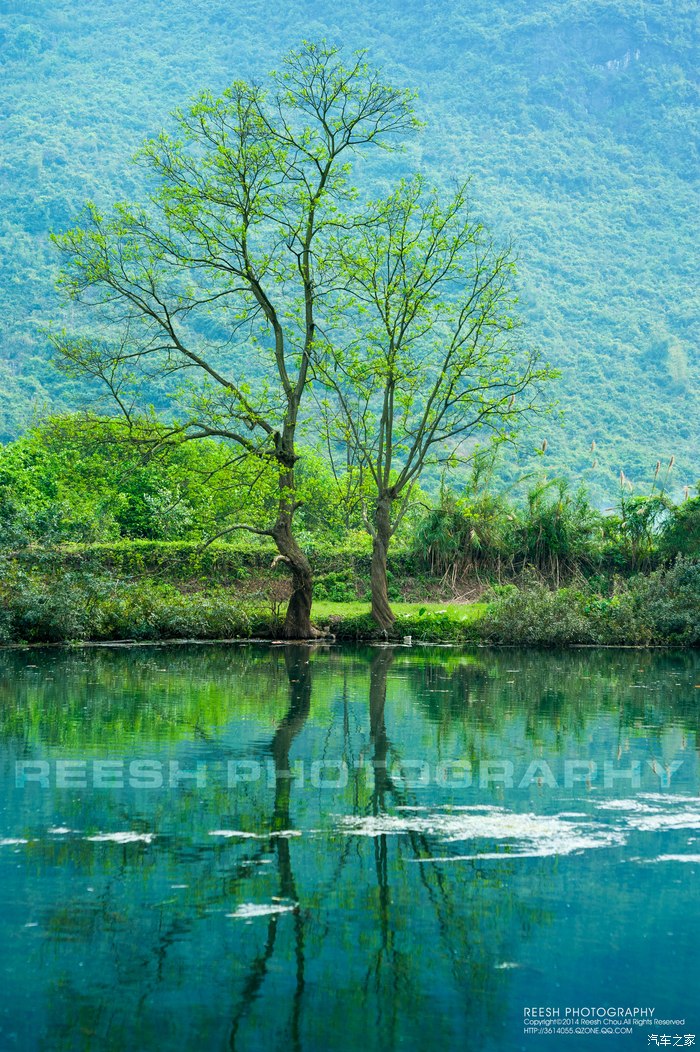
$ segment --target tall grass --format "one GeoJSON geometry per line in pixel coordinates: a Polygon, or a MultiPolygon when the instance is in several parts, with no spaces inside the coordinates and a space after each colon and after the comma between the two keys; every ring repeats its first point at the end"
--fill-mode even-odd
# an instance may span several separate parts
{"type": "Polygon", "coordinates": [[[442,490],[439,504],[428,512],[416,526],[413,542],[414,550],[429,571],[439,574],[456,589],[459,581],[474,576],[481,580],[500,582],[515,579],[532,569],[552,587],[600,574],[636,574],[669,564],[678,554],[700,558],[700,498],[687,498],[675,505],[664,490],[672,463],[664,475],[660,463],[651,493],[635,494],[623,471],[618,505],[604,513],[592,506],[584,488],[573,489],[565,479],[544,479],[531,484],[520,500],[489,492],[474,493],[469,485],[462,497],[449,490],[442,490]]]}

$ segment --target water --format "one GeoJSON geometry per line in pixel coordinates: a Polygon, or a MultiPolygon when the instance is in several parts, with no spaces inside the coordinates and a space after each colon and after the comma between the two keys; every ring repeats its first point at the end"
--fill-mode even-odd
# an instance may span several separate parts
{"type": "Polygon", "coordinates": [[[699,976],[700,776],[698,757],[700,654],[578,650],[562,653],[415,648],[256,647],[248,645],[18,650],[0,652],[0,1049],[43,1050],[383,1050],[639,1049],[653,1036],[683,1037],[700,1032],[699,976]],[[610,1007],[638,1015],[595,1018],[610,1007]]]}

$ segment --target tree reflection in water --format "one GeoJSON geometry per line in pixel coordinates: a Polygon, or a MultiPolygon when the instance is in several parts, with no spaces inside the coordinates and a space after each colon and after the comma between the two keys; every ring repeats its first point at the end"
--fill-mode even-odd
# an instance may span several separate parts
{"type": "MultiPolygon", "coordinates": [[[[383,647],[350,649],[287,645],[278,649],[228,648],[66,653],[0,654],[0,750],[2,834],[27,840],[0,852],[5,904],[0,911],[0,973],[10,1014],[0,1009],[0,1046],[47,1050],[157,1050],[287,1048],[297,1051],[426,1047],[420,1030],[430,1020],[432,1043],[468,1042],[499,1050],[511,1047],[503,1029],[509,1008],[524,996],[552,994],[550,973],[539,960],[557,960],[556,978],[572,995],[585,974],[588,986],[613,965],[591,972],[587,953],[610,942],[606,914],[622,917],[616,940],[633,948],[637,918],[652,894],[657,935],[675,929],[674,954],[685,952],[676,914],[690,915],[685,883],[669,881],[663,866],[631,865],[654,840],[634,843],[634,858],[601,852],[524,859],[486,838],[454,847],[439,833],[439,819],[454,802],[438,784],[413,788],[411,756],[437,760],[544,754],[555,764],[592,743],[599,756],[672,757],[677,748],[686,762],[684,792],[697,792],[698,661],[695,655],[476,653],[383,647]],[[230,760],[252,762],[273,774],[233,789],[223,781],[148,793],[40,790],[18,794],[10,780],[15,758],[74,756],[156,756],[225,770],[230,760]],[[341,758],[348,767],[348,785],[322,792],[308,780],[311,763],[341,758]],[[95,831],[129,830],[154,836],[151,843],[91,842],[95,831]],[[582,911],[582,938],[560,923],[573,904],[582,911]],[[6,1042],[8,1017],[20,1038],[6,1042]],[[604,892],[608,914],[593,908],[604,892]],[[65,836],[49,832],[59,824],[73,831],[65,836]],[[519,970],[503,964],[530,960],[519,970]]],[[[580,801],[564,793],[520,799],[520,806],[568,811],[589,807],[584,786],[580,801]]],[[[618,968],[619,994],[640,997],[638,973],[632,987],[618,968]]],[[[664,963],[647,962],[648,984],[663,983],[664,963]]],[[[458,803],[504,803],[477,793],[458,803]]]]}
{"type": "MultiPolygon", "coordinates": [[[[311,657],[314,647],[303,645],[286,645],[283,650],[289,683],[289,708],[277,729],[269,749],[274,762],[275,782],[274,808],[271,825],[273,834],[288,832],[291,826],[290,813],[291,788],[293,779],[289,757],[291,745],[304,726],[310,713],[312,686],[311,657]]],[[[304,986],[304,921],[292,868],[289,836],[273,835],[270,846],[276,853],[280,883],[280,898],[293,904],[296,981],[291,1010],[291,1040],[294,1051],[301,1050],[300,1019],[304,986]]],[[[272,914],[268,923],[267,939],[262,954],[253,961],[243,988],[239,1006],[232,1021],[229,1043],[230,1050],[235,1050],[239,1027],[251,1004],[258,995],[267,973],[268,964],[274,952],[278,925],[283,914],[272,914]]]]}

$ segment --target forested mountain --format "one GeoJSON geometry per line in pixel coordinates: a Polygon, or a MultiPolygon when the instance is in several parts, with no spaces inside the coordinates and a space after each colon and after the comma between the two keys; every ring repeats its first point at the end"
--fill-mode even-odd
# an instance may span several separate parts
{"type": "MultiPolygon", "coordinates": [[[[390,171],[416,165],[438,182],[473,174],[473,196],[480,213],[502,241],[512,237],[517,249],[525,333],[563,373],[557,387],[565,425],[553,417],[537,425],[537,438],[548,438],[547,469],[585,478],[600,502],[613,496],[620,468],[640,486],[652,475],[657,458],[677,457],[676,486],[697,481],[700,428],[698,260],[698,15],[693,0],[355,0],[266,0],[168,0],[53,0],[0,0],[2,151],[0,158],[0,395],[0,439],[6,442],[48,407],[68,408],[85,402],[85,388],[55,372],[41,327],[57,316],[53,253],[46,234],[67,227],[88,196],[101,204],[142,194],[141,173],[130,161],[142,138],[168,124],[168,114],[204,86],[219,91],[235,77],[263,77],[285,49],[303,39],[325,38],[367,51],[396,84],[417,89],[419,112],[428,125],[390,171]]],[[[381,167],[367,176],[382,179],[381,167]]]]}

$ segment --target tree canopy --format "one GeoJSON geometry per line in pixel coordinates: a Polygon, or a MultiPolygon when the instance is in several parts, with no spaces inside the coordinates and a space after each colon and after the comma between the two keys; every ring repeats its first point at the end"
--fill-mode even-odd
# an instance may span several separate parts
{"type": "Polygon", "coordinates": [[[373,541],[372,604],[374,619],[385,629],[394,621],[386,593],[387,549],[423,473],[430,467],[470,459],[480,436],[498,440],[511,436],[519,419],[533,411],[542,383],[552,377],[536,350],[519,344],[512,279],[514,267],[509,250],[497,248],[471,212],[467,184],[448,195],[426,187],[421,176],[414,176],[370,208],[366,224],[336,245],[345,279],[339,314],[346,327],[319,361],[319,375],[333,397],[325,404],[329,445],[336,439],[346,447],[358,490],[373,494],[365,519],[373,541]]]}
{"type": "Polygon", "coordinates": [[[338,47],[307,42],[287,55],[279,72],[271,73],[269,89],[237,81],[218,98],[203,92],[188,109],[175,113],[176,131],[146,142],[138,157],[154,178],[154,187],[144,206],[117,204],[108,215],[89,204],[83,224],[54,239],[64,258],[60,284],[71,301],[90,308],[90,333],[53,337],[59,352],[71,366],[97,379],[119,406],[140,441],[150,441],[154,428],[146,412],[153,383],[169,403],[170,435],[157,425],[153,442],[217,437],[278,469],[280,498],[274,523],[253,527],[243,522],[230,527],[271,535],[292,574],[294,586],[287,614],[286,633],[291,639],[311,635],[311,568],[294,536],[296,443],[302,403],[317,342],[317,315],[337,275],[327,247],[331,233],[364,221],[351,178],[352,155],[376,145],[390,150],[397,136],[415,126],[410,93],[385,84],[359,53],[345,66],[338,47]],[[247,350],[232,366],[225,355],[234,339],[247,350]],[[103,327],[94,335],[95,315],[103,327]]]}

